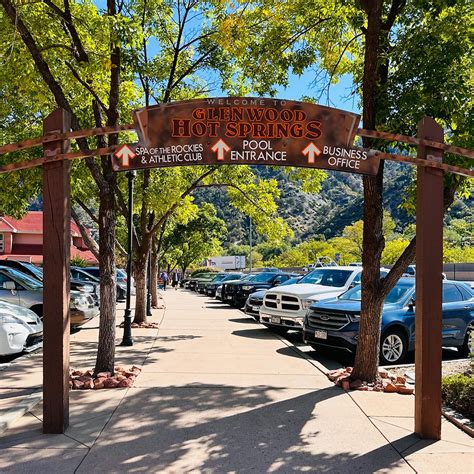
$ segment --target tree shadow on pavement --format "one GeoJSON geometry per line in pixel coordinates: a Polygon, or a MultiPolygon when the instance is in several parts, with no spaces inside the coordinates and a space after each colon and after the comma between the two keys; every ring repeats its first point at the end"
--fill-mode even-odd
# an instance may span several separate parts
{"type": "Polygon", "coordinates": [[[326,400],[345,395],[335,387],[303,393],[270,387],[260,386],[249,388],[225,387],[208,387],[194,384],[186,387],[131,389],[128,394],[77,472],[100,470],[119,472],[230,472],[288,472],[293,471],[342,472],[372,472],[393,467],[402,462],[399,453],[382,439],[375,450],[368,452],[364,440],[356,440],[357,447],[353,446],[349,423],[343,438],[338,440],[338,426],[333,427],[330,415],[322,416],[326,400]]]}

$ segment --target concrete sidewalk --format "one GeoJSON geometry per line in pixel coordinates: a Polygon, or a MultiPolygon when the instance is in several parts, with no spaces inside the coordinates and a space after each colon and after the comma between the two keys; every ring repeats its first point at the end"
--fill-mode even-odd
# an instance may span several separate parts
{"type": "MultiPolygon", "coordinates": [[[[41,406],[24,416],[0,439],[0,472],[6,472],[231,472],[288,472],[292,471],[357,472],[391,471],[412,472],[473,472],[474,454],[471,438],[447,422],[443,422],[443,440],[435,443],[420,440],[412,434],[414,397],[370,392],[344,392],[330,384],[323,373],[291,345],[240,312],[216,301],[184,291],[169,290],[164,295],[167,307],[160,330],[142,330],[133,332],[137,343],[133,348],[118,348],[117,365],[144,364],[134,388],[92,391],[75,391],[71,393],[71,425],[65,435],[41,435],[41,406]]],[[[40,361],[32,357],[20,363],[18,373],[8,368],[10,388],[29,391],[41,383],[40,361]]],[[[73,366],[87,368],[93,365],[95,328],[79,332],[72,345],[73,366]]],[[[161,319],[157,313],[151,320],[161,319]]]]}

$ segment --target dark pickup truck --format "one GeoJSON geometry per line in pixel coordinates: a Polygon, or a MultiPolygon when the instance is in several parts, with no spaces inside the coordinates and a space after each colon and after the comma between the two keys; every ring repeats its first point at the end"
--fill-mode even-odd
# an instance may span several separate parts
{"type": "Polygon", "coordinates": [[[265,289],[269,289],[279,285],[291,278],[295,277],[296,275],[292,273],[276,272],[264,272],[253,275],[254,276],[246,280],[226,283],[224,301],[235,307],[239,308],[243,307],[249,295],[254,292],[265,289]]]}

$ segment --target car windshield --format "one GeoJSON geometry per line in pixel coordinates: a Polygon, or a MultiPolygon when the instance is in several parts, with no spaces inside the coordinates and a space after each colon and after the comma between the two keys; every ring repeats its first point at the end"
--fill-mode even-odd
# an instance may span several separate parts
{"type": "Polygon", "coordinates": [[[117,269],[117,276],[121,278],[126,278],[127,276],[126,272],[125,271],[121,269],[117,269]]]}
{"type": "Polygon", "coordinates": [[[19,283],[29,290],[39,290],[43,288],[43,284],[37,280],[21,272],[14,269],[8,268],[3,269],[4,273],[11,277],[19,283]]]}
{"type": "Polygon", "coordinates": [[[300,278],[298,277],[294,278],[291,278],[282,283],[281,283],[280,287],[281,286],[291,285],[299,282],[300,278]]]}
{"type": "Polygon", "coordinates": [[[275,273],[263,273],[255,275],[255,276],[251,281],[262,283],[264,282],[268,282],[275,277],[275,273]]]}
{"type": "Polygon", "coordinates": [[[25,268],[26,268],[33,273],[35,277],[41,281],[43,281],[43,276],[44,278],[43,272],[41,269],[30,263],[24,263],[25,268]]]}
{"type": "Polygon", "coordinates": [[[314,284],[326,286],[337,287],[343,287],[346,283],[350,276],[353,272],[348,270],[330,269],[325,268],[323,269],[317,269],[313,271],[301,279],[297,284],[314,284]]]}
{"type": "MultiPolygon", "coordinates": [[[[398,284],[390,291],[385,300],[383,304],[388,304],[395,303],[399,301],[405,297],[409,291],[413,288],[414,284],[410,285],[411,284],[402,283],[404,284],[398,284]]],[[[361,284],[344,293],[338,298],[341,300],[361,301],[361,284]]]]}
{"type": "Polygon", "coordinates": [[[241,278],[241,275],[239,274],[226,274],[222,281],[237,280],[241,278]]]}
{"type": "Polygon", "coordinates": [[[78,280],[96,283],[100,282],[97,278],[84,271],[75,269],[74,268],[73,273],[74,278],[78,279],[78,280]]]}
{"type": "Polygon", "coordinates": [[[100,277],[100,275],[99,268],[85,268],[84,271],[96,277],[100,277]]]}

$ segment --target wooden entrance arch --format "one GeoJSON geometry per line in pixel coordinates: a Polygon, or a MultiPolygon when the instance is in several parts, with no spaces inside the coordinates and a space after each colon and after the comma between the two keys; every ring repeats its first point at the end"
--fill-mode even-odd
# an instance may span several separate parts
{"type": "Polygon", "coordinates": [[[68,426],[69,410],[69,308],[70,176],[71,160],[94,156],[112,155],[116,171],[153,167],[213,164],[253,164],[301,166],[369,174],[376,174],[380,158],[418,166],[417,199],[417,263],[416,286],[417,290],[415,432],[422,438],[439,439],[441,432],[441,324],[443,204],[443,175],[447,172],[473,178],[474,170],[443,164],[443,153],[448,152],[474,159],[474,151],[443,144],[443,129],[431,118],[425,118],[419,123],[418,138],[357,128],[359,117],[355,114],[307,103],[259,98],[216,98],[202,100],[178,102],[136,110],[134,124],[74,131],[70,131],[70,116],[65,110],[57,109],[44,120],[44,135],[18,143],[0,146],[0,154],[18,151],[40,145],[44,146],[43,156],[32,160],[6,164],[0,167],[0,174],[43,165],[44,246],[44,333],[43,364],[49,376],[43,378],[44,415],[43,428],[44,433],[63,433],[68,426]],[[135,129],[141,141],[137,144],[70,152],[69,141],[80,138],[119,133],[135,129]],[[367,149],[352,146],[356,136],[400,142],[417,146],[417,158],[367,149]]]}

